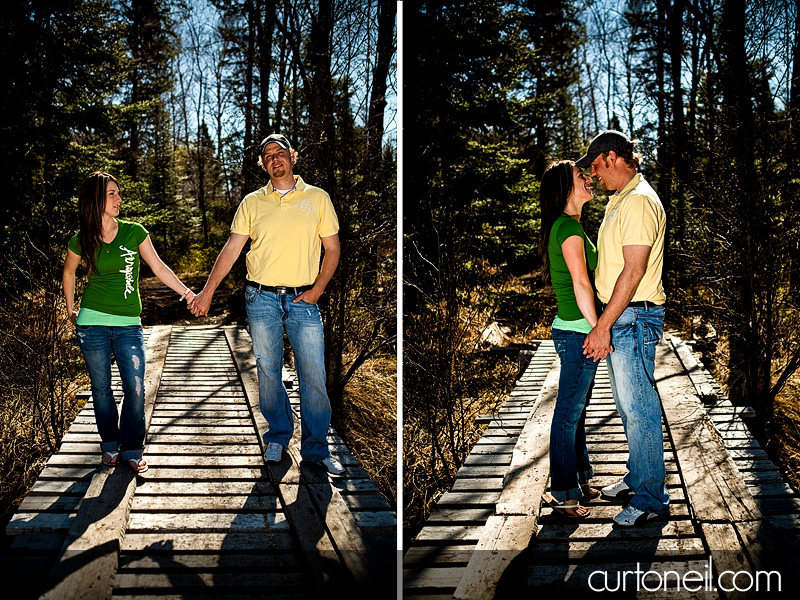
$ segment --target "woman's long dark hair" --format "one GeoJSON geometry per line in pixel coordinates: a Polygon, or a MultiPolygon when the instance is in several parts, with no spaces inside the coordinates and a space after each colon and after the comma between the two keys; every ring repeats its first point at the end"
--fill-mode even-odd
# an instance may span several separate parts
{"type": "Polygon", "coordinates": [[[97,271],[96,253],[102,242],[102,221],[106,203],[107,182],[112,181],[119,186],[119,181],[113,176],[103,171],[95,171],[88,175],[81,185],[78,197],[79,223],[78,241],[82,252],[82,256],[89,273],[97,271]]]}
{"type": "Polygon", "coordinates": [[[573,161],[564,160],[551,163],[545,170],[540,183],[540,200],[541,222],[539,250],[543,265],[544,275],[548,280],[550,276],[548,247],[551,228],[557,219],[564,211],[568,199],[574,190],[573,161]]]}

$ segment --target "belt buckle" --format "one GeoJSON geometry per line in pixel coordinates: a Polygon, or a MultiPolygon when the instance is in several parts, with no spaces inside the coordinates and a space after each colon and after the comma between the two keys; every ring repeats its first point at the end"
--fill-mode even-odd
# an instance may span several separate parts
{"type": "Polygon", "coordinates": [[[287,291],[287,287],[283,286],[276,286],[276,292],[279,294],[286,294],[287,291]]]}

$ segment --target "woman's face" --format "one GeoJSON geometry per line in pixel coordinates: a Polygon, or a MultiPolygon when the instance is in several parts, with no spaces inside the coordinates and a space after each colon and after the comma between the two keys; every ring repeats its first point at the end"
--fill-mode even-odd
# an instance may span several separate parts
{"type": "Polygon", "coordinates": [[[104,214],[116,219],[120,212],[121,198],[118,185],[113,181],[108,181],[106,188],[106,200],[104,214]]]}
{"type": "Polygon", "coordinates": [[[591,200],[594,196],[591,186],[592,178],[584,173],[581,169],[575,165],[572,166],[573,174],[573,194],[575,198],[581,202],[581,205],[591,200]]]}

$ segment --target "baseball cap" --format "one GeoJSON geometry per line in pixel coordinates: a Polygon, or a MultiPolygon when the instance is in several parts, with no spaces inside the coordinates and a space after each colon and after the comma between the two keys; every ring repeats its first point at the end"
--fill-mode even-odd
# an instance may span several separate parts
{"type": "Polygon", "coordinates": [[[287,150],[291,150],[291,144],[285,136],[281,134],[273,133],[262,140],[260,147],[261,153],[263,156],[266,146],[271,143],[275,143],[287,150]]]}
{"type": "Polygon", "coordinates": [[[585,155],[576,162],[577,166],[582,169],[588,168],[595,159],[601,154],[612,150],[616,152],[631,150],[633,149],[633,143],[624,133],[613,130],[605,130],[594,138],[589,145],[585,155]]]}

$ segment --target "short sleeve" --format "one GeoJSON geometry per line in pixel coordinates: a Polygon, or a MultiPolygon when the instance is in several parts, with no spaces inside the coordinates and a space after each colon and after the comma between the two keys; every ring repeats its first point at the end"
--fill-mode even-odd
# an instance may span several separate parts
{"type": "Polygon", "coordinates": [[[326,192],[320,205],[320,213],[319,236],[322,237],[328,237],[337,234],[339,229],[338,219],[330,197],[326,192]]]}
{"type": "Polygon", "coordinates": [[[134,238],[136,241],[137,245],[140,245],[148,237],[149,233],[147,229],[142,225],[138,223],[133,223],[134,229],[134,238]]]}
{"type": "Polygon", "coordinates": [[[631,196],[625,200],[625,204],[620,213],[620,228],[622,245],[646,245],[652,247],[655,243],[658,236],[658,207],[645,195],[637,194],[631,196]]]}
{"type": "Polygon", "coordinates": [[[80,245],[78,241],[78,235],[77,233],[68,241],[68,248],[73,252],[79,256],[83,255],[80,245]]]}
{"type": "Polygon", "coordinates": [[[558,222],[558,226],[555,232],[557,241],[559,247],[563,245],[564,241],[573,236],[578,236],[583,239],[585,236],[582,224],[573,218],[569,218],[567,219],[562,219],[558,222]]]}
{"type": "Polygon", "coordinates": [[[231,226],[231,232],[234,233],[250,236],[251,228],[251,219],[250,212],[248,208],[247,197],[240,202],[240,203],[236,211],[231,226]]]}

